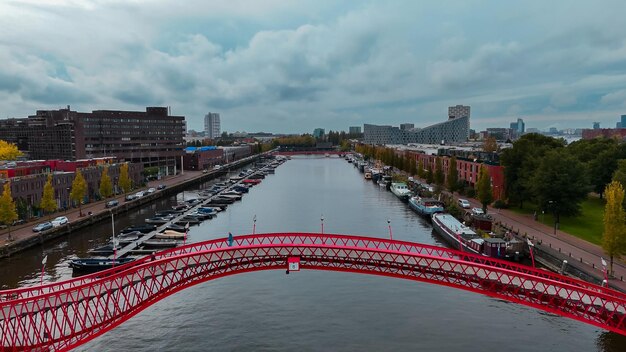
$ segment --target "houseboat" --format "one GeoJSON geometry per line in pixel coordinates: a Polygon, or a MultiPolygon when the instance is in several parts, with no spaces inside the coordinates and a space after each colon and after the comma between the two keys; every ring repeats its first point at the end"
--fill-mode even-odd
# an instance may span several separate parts
{"type": "Polygon", "coordinates": [[[429,218],[435,213],[439,213],[444,211],[444,204],[436,199],[419,197],[420,196],[416,196],[410,198],[408,202],[411,209],[420,215],[425,216],[429,218]]]}
{"type": "Polygon", "coordinates": [[[470,228],[458,221],[455,217],[450,214],[440,213],[436,213],[431,216],[433,229],[455,248],[474,254],[482,255],[502,259],[508,259],[507,250],[507,241],[500,238],[482,238],[470,228]]]}
{"type": "Polygon", "coordinates": [[[411,192],[406,184],[407,183],[399,182],[393,182],[390,188],[391,192],[399,198],[404,201],[408,200],[411,195],[411,192]]]}

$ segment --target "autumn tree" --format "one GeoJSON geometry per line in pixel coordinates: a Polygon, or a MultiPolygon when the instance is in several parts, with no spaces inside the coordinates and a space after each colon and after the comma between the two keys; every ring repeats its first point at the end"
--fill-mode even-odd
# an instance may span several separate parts
{"type": "Polygon", "coordinates": [[[479,171],[478,181],[476,185],[477,191],[477,196],[482,205],[483,212],[486,214],[487,212],[487,207],[493,200],[492,188],[491,184],[491,180],[489,172],[486,166],[482,165],[479,171]]]}
{"type": "Polygon", "coordinates": [[[418,172],[415,159],[413,156],[410,159],[410,174],[412,175],[416,175],[418,172]]]}
{"type": "Polygon", "coordinates": [[[131,190],[131,180],[129,176],[129,170],[128,163],[125,163],[120,166],[120,170],[118,183],[121,188],[122,189],[124,194],[125,194],[131,190]]]}
{"type": "Polygon", "coordinates": [[[40,205],[41,209],[46,213],[50,214],[57,209],[57,203],[54,197],[54,189],[52,183],[53,179],[52,174],[48,174],[47,181],[43,189],[43,193],[40,205]]]}
{"type": "Polygon", "coordinates": [[[457,160],[455,156],[453,156],[449,161],[449,168],[447,182],[447,187],[450,192],[453,193],[458,189],[458,179],[457,160]]]}
{"type": "Polygon", "coordinates": [[[498,145],[495,137],[491,136],[485,139],[483,145],[483,150],[486,152],[493,152],[497,151],[498,147],[498,145]]]}
{"type": "Polygon", "coordinates": [[[11,240],[12,239],[11,232],[11,226],[18,217],[15,204],[12,197],[11,192],[10,182],[5,182],[2,195],[0,198],[0,221],[9,227],[8,239],[11,240]]]}
{"type": "Polygon", "coordinates": [[[82,210],[82,202],[85,196],[87,189],[87,185],[85,180],[81,172],[77,168],[74,179],[72,183],[72,188],[70,193],[70,197],[72,201],[78,203],[79,207],[79,215],[83,217],[82,210]]]}
{"type": "Polygon", "coordinates": [[[621,183],[617,181],[613,181],[607,185],[604,192],[606,199],[606,203],[604,213],[604,230],[602,238],[602,247],[604,251],[609,257],[609,273],[613,273],[613,266],[614,258],[618,258],[626,252],[626,214],[623,207],[624,195],[624,189],[621,183]]]}
{"type": "Polygon", "coordinates": [[[434,174],[432,169],[429,164],[428,166],[427,164],[426,169],[426,175],[425,173],[426,182],[430,184],[433,182],[434,178],[434,174]]]}
{"type": "Polygon", "coordinates": [[[103,198],[107,198],[111,196],[113,194],[111,178],[108,174],[108,167],[104,167],[102,171],[100,182],[99,190],[100,194],[103,198]]]}
{"type": "Polygon", "coordinates": [[[4,141],[5,140],[0,140],[0,160],[14,160],[23,155],[23,153],[19,151],[16,145],[12,143],[4,141]]]}

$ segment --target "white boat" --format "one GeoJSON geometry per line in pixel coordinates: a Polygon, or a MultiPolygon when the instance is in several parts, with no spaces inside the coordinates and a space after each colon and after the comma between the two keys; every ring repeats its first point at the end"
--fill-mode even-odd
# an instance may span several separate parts
{"type": "Polygon", "coordinates": [[[175,239],[180,240],[185,239],[187,235],[186,233],[182,233],[170,230],[166,230],[161,233],[156,234],[153,238],[158,239],[175,239]]]}
{"type": "Polygon", "coordinates": [[[409,199],[409,206],[420,215],[430,218],[432,214],[439,212],[444,212],[444,207],[443,203],[435,199],[429,198],[425,198],[416,196],[409,199]]]}
{"type": "Polygon", "coordinates": [[[411,196],[411,192],[406,184],[402,182],[392,182],[390,189],[392,193],[402,200],[407,200],[411,196]]]}

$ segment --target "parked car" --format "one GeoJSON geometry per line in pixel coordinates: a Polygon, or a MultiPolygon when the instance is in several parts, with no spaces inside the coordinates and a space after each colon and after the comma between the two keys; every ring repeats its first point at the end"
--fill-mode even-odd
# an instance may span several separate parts
{"type": "Polygon", "coordinates": [[[221,165],[215,165],[213,169],[213,170],[217,170],[221,169],[221,165]]]}
{"type": "Polygon", "coordinates": [[[32,228],[33,232],[39,232],[48,230],[52,228],[53,228],[53,226],[51,222],[45,222],[39,224],[32,228]]]}
{"type": "Polygon", "coordinates": [[[69,219],[65,216],[61,216],[52,220],[51,222],[54,228],[55,227],[56,227],[67,224],[69,221],[69,219]]]}
{"type": "Polygon", "coordinates": [[[111,208],[119,205],[119,204],[118,200],[111,200],[107,202],[105,206],[107,208],[111,208]]]}
{"type": "Polygon", "coordinates": [[[15,226],[25,224],[25,220],[21,219],[17,219],[19,220],[16,220],[12,222],[12,226],[15,226]]]}
{"type": "Polygon", "coordinates": [[[458,205],[462,208],[468,209],[471,208],[471,205],[468,200],[464,199],[458,199],[458,205]]]}
{"type": "Polygon", "coordinates": [[[151,193],[153,193],[157,190],[154,188],[149,188],[146,192],[150,194],[151,193]]]}
{"type": "Polygon", "coordinates": [[[481,208],[476,207],[471,209],[472,214],[477,215],[484,215],[484,212],[482,208],[481,208]]]}
{"type": "Polygon", "coordinates": [[[135,194],[135,198],[140,198],[144,196],[144,192],[142,191],[140,191],[135,194]]]}
{"type": "Polygon", "coordinates": [[[162,184],[159,184],[157,187],[158,190],[161,190],[166,188],[166,185],[162,184]]]}
{"type": "Polygon", "coordinates": [[[130,194],[126,196],[125,199],[127,201],[131,201],[135,199],[136,197],[136,195],[134,194],[130,194]]]}

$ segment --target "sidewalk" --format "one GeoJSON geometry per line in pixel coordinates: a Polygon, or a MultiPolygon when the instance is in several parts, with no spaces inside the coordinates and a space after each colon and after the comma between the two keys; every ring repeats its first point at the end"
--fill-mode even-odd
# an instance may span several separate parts
{"type": "MultiPolygon", "coordinates": [[[[589,273],[592,273],[599,277],[603,277],[601,258],[602,257],[608,262],[608,257],[604,253],[601,247],[559,230],[555,232],[553,227],[544,224],[533,219],[532,215],[525,215],[516,213],[506,209],[501,209],[489,208],[489,214],[497,221],[522,234],[526,233],[535,244],[539,239],[542,246],[548,246],[563,253],[566,256],[571,257],[568,262],[576,261],[579,266],[583,266],[589,273]]],[[[626,292],[626,266],[623,261],[614,259],[613,268],[614,274],[614,278],[609,279],[610,285],[626,292]]],[[[469,200],[473,207],[481,207],[481,205],[476,199],[465,198],[469,200]]]]}
{"type": "MultiPolygon", "coordinates": [[[[49,221],[49,216],[53,219],[58,216],[64,216],[68,217],[70,223],[81,219],[79,208],[73,208],[66,211],[57,212],[48,216],[42,217],[36,220],[32,220],[22,225],[11,228],[11,235],[14,242],[25,240],[38,236],[38,233],[33,232],[32,229],[35,225],[44,222],[49,221]]],[[[160,183],[168,187],[204,175],[199,171],[184,171],[184,174],[170,176],[160,180],[156,180],[148,182],[145,187],[139,188],[133,191],[145,190],[152,187],[156,188],[160,183]]],[[[116,199],[121,204],[125,202],[124,195],[118,195],[118,196],[83,205],[82,208],[83,219],[90,212],[97,214],[108,210],[105,206],[107,202],[116,199]]],[[[4,247],[10,243],[8,240],[8,230],[3,230],[0,233],[0,246],[4,247]]]]}

